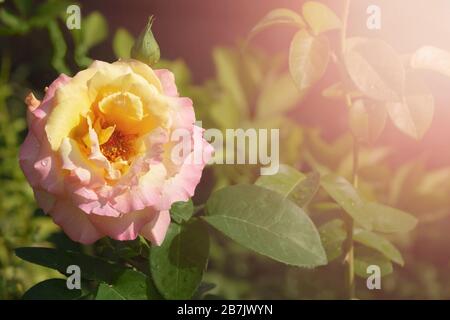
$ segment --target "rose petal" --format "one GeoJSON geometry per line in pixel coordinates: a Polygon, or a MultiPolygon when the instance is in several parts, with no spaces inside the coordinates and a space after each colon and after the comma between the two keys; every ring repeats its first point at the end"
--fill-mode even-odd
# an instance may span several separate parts
{"type": "Polygon", "coordinates": [[[21,168],[25,175],[25,176],[32,187],[38,186],[40,177],[39,173],[35,170],[34,165],[36,161],[39,154],[40,145],[38,140],[32,132],[28,132],[25,140],[20,148],[19,155],[19,161],[21,168]]]}
{"type": "Polygon", "coordinates": [[[56,202],[56,198],[54,196],[47,192],[41,189],[35,189],[34,192],[34,196],[38,205],[44,212],[48,214],[53,208],[56,202]]]}
{"type": "Polygon", "coordinates": [[[152,242],[152,244],[157,245],[157,246],[161,245],[164,239],[169,226],[171,220],[169,211],[161,211],[154,220],[146,224],[141,230],[140,234],[148,240],[152,242]]]}
{"type": "Polygon", "coordinates": [[[139,234],[143,226],[153,220],[156,213],[150,209],[146,209],[140,211],[132,212],[125,214],[120,217],[109,217],[97,215],[90,215],[88,216],[90,220],[96,227],[99,230],[103,233],[114,239],[122,241],[129,240],[134,240],[139,234]]]}
{"type": "Polygon", "coordinates": [[[157,208],[160,210],[168,210],[174,202],[181,201],[186,201],[194,195],[195,189],[201,178],[203,169],[211,157],[213,150],[212,146],[205,141],[202,136],[203,130],[204,129],[194,126],[193,143],[195,150],[188,155],[179,169],[179,171],[173,177],[166,179],[163,189],[163,194],[161,202],[157,208]]]}
{"type": "Polygon", "coordinates": [[[104,235],[98,231],[88,218],[87,215],[77,208],[76,208],[68,201],[58,200],[52,210],[49,212],[55,223],[59,225],[72,240],[85,244],[92,244],[104,235]]]}
{"type": "Polygon", "coordinates": [[[175,77],[173,73],[166,69],[158,69],[160,70],[155,70],[155,73],[161,82],[163,89],[164,93],[169,96],[178,97],[179,95],[175,81],[175,77]]]}

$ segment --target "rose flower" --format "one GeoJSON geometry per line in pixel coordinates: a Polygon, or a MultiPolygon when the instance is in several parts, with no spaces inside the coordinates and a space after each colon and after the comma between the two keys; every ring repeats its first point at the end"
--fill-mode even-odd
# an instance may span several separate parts
{"type": "Polygon", "coordinates": [[[195,117],[191,99],[179,97],[173,74],[166,70],[153,70],[147,65],[136,60],[122,60],[111,64],[96,60],[88,69],[79,72],[72,78],[61,74],[50,86],[41,102],[31,94],[27,98],[29,132],[20,150],[20,165],[33,190],[37,203],[65,232],[72,240],[87,244],[92,243],[105,235],[118,240],[133,240],[140,234],[157,246],[162,243],[170,221],[169,209],[174,202],[189,200],[201,178],[202,171],[212,152],[212,148],[203,138],[203,129],[194,125],[195,117]],[[178,129],[187,133],[189,143],[183,143],[183,154],[174,158],[174,149],[179,147],[180,142],[171,138],[178,129]]]}

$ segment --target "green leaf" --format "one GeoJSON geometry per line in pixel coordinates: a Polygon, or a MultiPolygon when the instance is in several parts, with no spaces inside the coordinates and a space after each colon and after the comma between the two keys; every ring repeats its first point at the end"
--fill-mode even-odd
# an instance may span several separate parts
{"type": "Polygon", "coordinates": [[[301,207],[305,207],[312,199],[318,190],[320,185],[320,175],[316,172],[310,172],[307,176],[295,169],[286,165],[281,165],[277,174],[268,176],[260,176],[255,183],[255,185],[277,192],[301,207]]]}
{"type": "Polygon", "coordinates": [[[279,70],[281,62],[281,53],[273,56],[268,56],[259,49],[249,46],[244,43],[244,45],[238,47],[239,52],[239,72],[242,84],[246,93],[247,97],[255,98],[253,96],[257,94],[262,84],[265,80],[273,77],[279,70]]]}
{"type": "Polygon", "coordinates": [[[324,89],[322,92],[322,96],[329,99],[336,100],[344,100],[346,99],[346,95],[348,95],[352,98],[358,98],[362,96],[362,93],[358,91],[355,89],[348,90],[342,82],[337,82],[324,89]]]}
{"type": "Polygon", "coordinates": [[[304,156],[309,165],[322,174],[328,173],[330,169],[336,168],[341,161],[351,152],[353,145],[353,139],[351,134],[344,134],[331,142],[326,141],[322,136],[323,130],[316,128],[304,128],[305,136],[305,147],[309,150],[304,156]]]}
{"type": "Polygon", "coordinates": [[[131,49],[131,57],[147,64],[150,66],[152,66],[158,62],[160,58],[160,49],[158,44],[154,37],[152,32],[153,16],[150,16],[149,20],[146,27],[140,34],[131,49]]]}
{"type": "Polygon", "coordinates": [[[194,210],[194,206],[192,200],[189,200],[185,202],[177,202],[173,203],[171,208],[170,211],[171,217],[175,222],[180,223],[187,221],[192,217],[194,210]]]}
{"type": "Polygon", "coordinates": [[[160,299],[161,297],[151,280],[147,276],[140,272],[115,264],[102,260],[102,259],[74,252],[48,248],[28,247],[30,248],[17,248],[15,251],[17,256],[27,261],[56,270],[65,275],[68,265],[76,265],[80,267],[82,279],[100,281],[110,285],[108,288],[102,288],[104,292],[112,288],[113,291],[128,299],[160,299]]]}
{"type": "Polygon", "coordinates": [[[387,258],[396,263],[402,266],[404,265],[404,261],[402,255],[398,250],[390,241],[383,237],[375,233],[368,231],[359,229],[354,231],[353,240],[365,246],[373,249],[383,254],[387,258]]]}
{"type": "Polygon", "coordinates": [[[74,38],[75,46],[75,59],[78,65],[82,67],[87,67],[93,60],[87,56],[88,53],[91,48],[100,43],[107,38],[108,32],[108,25],[106,20],[103,15],[96,11],[95,11],[90,14],[82,19],[81,28],[80,30],[75,29],[72,32],[74,38]]]}
{"type": "Polygon", "coordinates": [[[394,208],[378,203],[373,202],[369,202],[364,206],[364,210],[366,210],[371,217],[372,230],[384,233],[403,233],[408,232],[415,228],[417,224],[417,219],[413,216],[401,210],[394,208]]]}
{"type": "Polygon", "coordinates": [[[67,48],[65,40],[63,35],[56,21],[49,21],[47,25],[51,42],[52,42],[53,48],[52,66],[60,73],[62,73],[70,75],[71,73],[65,62],[65,57],[67,52],[67,48]]]}
{"type": "Polygon", "coordinates": [[[150,255],[150,268],[152,277],[156,286],[161,294],[167,299],[188,299],[192,297],[200,283],[207,264],[209,253],[209,235],[202,221],[194,219],[183,225],[171,224],[163,244],[159,247],[152,247],[150,255]]]}
{"type": "Polygon", "coordinates": [[[417,69],[422,69],[437,72],[450,78],[450,52],[431,46],[424,46],[419,49],[412,55],[411,60],[411,67],[417,69]]]}
{"type": "Polygon", "coordinates": [[[58,16],[62,16],[66,14],[67,7],[71,4],[69,1],[59,0],[48,0],[43,3],[39,5],[37,9],[35,14],[29,20],[30,26],[37,27],[44,27],[48,23],[52,21],[55,23],[58,16]]]}
{"type": "Polygon", "coordinates": [[[415,177],[416,179],[417,173],[422,176],[422,162],[419,158],[419,160],[412,160],[405,163],[398,167],[396,171],[390,180],[389,187],[389,194],[388,198],[390,203],[401,203],[402,199],[409,196],[411,188],[415,188],[417,183],[415,177]],[[411,182],[414,181],[414,183],[411,182]]]}
{"type": "Polygon", "coordinates": [[[80,253],[49,248],[31,247],[24,247],[15,249],[16,255],[22,259],[32,263],[54,269],[65,275],[68,266],[73,265],[79,266],[81,270],[81,278],[89,280],[98,280],[113,284],[120,276],[122,274],[129,269],[108,262],[98,258],[86,255],[80,253]]]}
{"type": "Polygon", "coordinates": [[[118,28],[114,36],[113,42],[113,46],[114,54],[115,54],[117,58],[124,58],[122,59],[130,58],[131,50],[132,47],[134,43],[134,39],[133,37],[126,29],[122,28],[118,28]]]}
{"type": "Polygon", "coordinates": [[[330,50],[329,45],[329,40],[323,36],[312,37],[306,30],[300,30],[294,37],[290,45],[289,60],[289,69],[295,83],[300,91],[307,89],[314,85],[323,75],[326,71],[329,60],[329,54],[330,50]]]}
{"type": "Polygon", "coordinates": [[[330,196],[359,224],[364,228],[370,230],[372,227],[371,218],[368,212],[364,210],[365,203],[353,187],[345,178],[337,176],[333,174],[329,174],[321,178],[321,185],[330,196]]]}
{"type": "Polygon", "coordinates": [[[283,74],[283,75],[265,84],[261,91],[257,101],[256,114],[257,112],[257,118],[267,118],[284,114],[296,107],[303,97],[305,92],[300,92],[296,87],[292,80],[292,77],[288,74],[283,74]]]}
{"type": "Polygon", "coordinates": [[[355,258],[354,262],[355,274],[360,277],[366,279],[371,275],[367,272],[367,268],[372,265],[375,265],[379,267],[381,272],[381,276],[387,276],[393,272],[393,267],[391,262],[381,254],[375,251],[369,249],[361,248],[356,248],[355,253],[355,258]]]}
{"type": "Polygon", "coordinates": [[[123,296],[112,286],[105,283],[100,283],[97,292],[95,299],[98,300],[128,300],[123,296]]]}
{"type": "Polygon", "coordinates": [[[321,185],[330,196],[363,228],[370,231],[376,231],[386,233],[398,233],[407,232],[413,229],[417,223],[417,219],[411,215],[398,209],[393,208],[382,204],[367,201],[361,197],[349,182],[343,178],[333,174],[329,174],[321,178],[321,185]]]}
{"type": "MultiPolygon", "coordinates": [[[[213,51],[213,60],[215,65],[217,80],[219,84],[226,92],[227,96],[239,111],[242,117],[246,116],[248,112],[248,108],[247,99],[239,75],[239,67],[238,62],[239,60],[237,54],[232,50],[225,48],[215,48],[213,51]]],[[[227,111],[221,110],[221,114],[227,111]]]]}
{"type": "Polygon", "coordinates": [[[385,105],[375,101],[358,99],[352,104],[349,115],[349,124],[353,135],[363,142],[367,142],[372,143],[376,141],[383,131],[386,125],[387,113],[385,105]]]}
{"type": "Polygon", "coordinates": [[[87,52],[91,48],[97,45],[107,38],[108,32],[108,25],[106,20],[102,14],[96,11],[83,18],[81,27],[82,33],[82,45],[87,52]]]}
{"type": "Polygon", "coordinates": [[[249,35],[248,40],[252,38],[257,34],[273,26],[278,25],[288,25],[300,28],[305,27],[305,23],[300,15],[293,11],[289,9],[282,8],[278,8],[271,11],[264,16],[251,31],[249,35]]]}
{"type": "Polygon", "coordinates": [[[31,0],[15,0],[13,1],[15,6],[22,16],[27,16],[31,10],[33,6],[33,1],[31,0]]]}
{"type": "Polygon", "coordinates": [[[339,18],[330,8],[323,4],[319,2],[313,1],[308,1],[303,4],[302,10],[303,16],[315,35],[317,35],[324,32],[341,28],[341,22],[339,18]]]}
{"type": "Polygon", "coordinates": [[[261,176],[256,180],[255,185],[260,186],[267,189],[278,192],[283,195],[287,195],[291,192],[293,188],[306,178],[304,174],[292,167],[284,164],[280,164],[278,173],[274,175],[265,175],[261,176]]]}
{"type": "Polygon", "coordinates": [[[366,40],[359,38],[352,38],[347,40],[346,50],[344,54],[345,66],[350,77],[357,89],[372,99],[383,101],[400,101],[405,89],[405,71],[401,57],[395,51],[391,46],[380,40],[366,40]]]}
{"type": "Polygon", "coordinates": [[[252,185],[237,185],[222,189],[212,194],[207,203],[207,215],[203,217],[208,223],[238,243],[261,254],[281,262],[292,265],[306,267],[312,267],[327,264],[325,252],[321,244],[319,235],[314,225],[305,212],[291,201],[276,192],[252,185]]]}
{"type": "MultiPolygon", "coordinates": [[[[243,109],[239,107],[230,95],[226,93],[219,95],[216,101],[211,104],[208,112],[214,124],[220,129],[225,130],[228,128],[234,128],[238,127],[241,122],[242,118],[241,114],[243,111],[243,109]]],[[[218,152],[218,150],[215,151],[218,152]]]]}
{"type": "Polygon", "coordinates": [[[65,279],[47,279],[35,285],[26,291],[21,299],[28,300],[74,300],[79,299],[84,296],[82,290],[76,289],[71,290],[67,288],[67,284],[65,279]]]}
{"type": "Polygon", "coordinates": [[[1,8],[0,11],[0,22],[6,26],[7,32],[4,33],[7,34],[23,34],[29,31],[29,26],[27,22],[23,19],[19,17],[14,15],[14,14],[3,8],[1,8]]]}
{"type": "Polygon", "coordinates": [[[289,199],[301,207],[305,207],[314,197],[318,190],[320,186],[320,174],[315,171],[314,172],[308,173],[305,180],[304,180],[297,186],[295,188],[289,195],[289,199]]]}
{"type": "Polygon", "coordinates": [[[140,272],[135,271],[131,270],[127,270],[120,275],[114,282],[114,284],[101,283],[98,288],[97,293],[95,297],[96,300],[143,300],[155,298],[158,299],[158,297],[150,296],[148,294],[148,282],[150,281],[146,275],[140,272]]]}
{"type": "Polygon", "coordinates": [[[406,95],[402,102],[391,102],[387,103],[387,109],[390,117],[396,127],[405,134],[415,139],[421,139],[430,127],[432,122],[434,111],[434,98],[431,92],[422,80],[411,73],[406,79],[406,95]]]}
{"type": "Polygon", "coordinates": [[[280,141],[283,141],[284,146],[281,151],[280,156],[280,161],[287,163],[298,163],[304,154],[297,151],[304,147],[305,134],[304,133],[304,127],[298,123],[295,119],[292,119],[288,114],[280,118],[279,123],[281,123],[282,127],[278,126],[275,128],[281,128],[280,133],[280,141]]]}
{"type": "Polygon", "coordinates": [[[320,226],[319,231],[320,237],[326,253],[328,262],[330,262],[340,257],[343,251],[342,246],[347,236],[346,232],[344,228],[344,222],[339,219],[334,219],[320,226]]]}

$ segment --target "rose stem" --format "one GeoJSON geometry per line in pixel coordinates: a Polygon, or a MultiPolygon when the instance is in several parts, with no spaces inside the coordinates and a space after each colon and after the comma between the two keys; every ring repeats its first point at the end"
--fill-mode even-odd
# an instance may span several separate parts
{"type": "MultiPolygon", "coordinates": [[[[348,294],[349,299],[355,299],[355,285],[354,262],[354,249],[353,242],[354,222],[351,216],[345,213],[345,224],[347,236],[344,247],[345,257],[344,263],[346,264],[346,278],[348,294]]],[[[343,23],[341,31],[341,56],[343,59],[346,48],[346,44],[348,21],[351,0],[345,0],[342,23],[343,23]]],[[[356,137],[353,137],[353,151],[352,174],[352,183],[354,188],[358,189],[358,173],[359,151],[359,143],[356,137]]],[[[347,94],[346,100],[349,107],[352,105],[351,97],[347,94]]]]}

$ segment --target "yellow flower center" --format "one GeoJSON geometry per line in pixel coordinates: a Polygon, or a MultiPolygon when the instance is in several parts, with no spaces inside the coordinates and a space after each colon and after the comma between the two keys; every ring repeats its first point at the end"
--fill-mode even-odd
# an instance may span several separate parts
{"type": "Polygon", "coordinates": [[[134,142],[137,136],[132,134],[133,135],[126,135],[115,129],[114,131],[107,141],[100,146],[100,149],[104,156],[110,161],[114,162],[118,160],[129,160],[135,153],[134,142]]]}
{"type": "MultiPolygon", "coordinates": [[[[106,159],[96,159],[90,164],[104,169],[105,179],[116,180],[125,174],[134,160],[146,152],[145,136],[158,127],[169,128],[171,124],[169,102],[163,93],[161,83],[151,68],[137,61],[131,60],[109,64],[97,61],[89,68],[80,72],[68,83],[58,89],[55,95],[55,104],[45,126],[46,134],[52,150],[56,151],[61,148],[63,141],[67,138],[78,147],[84,160],[89,160],[92,155],[97,156],[99,150],[106,159]]],[[[60,152],[69,153],[66,148],[60,152]]]]}

